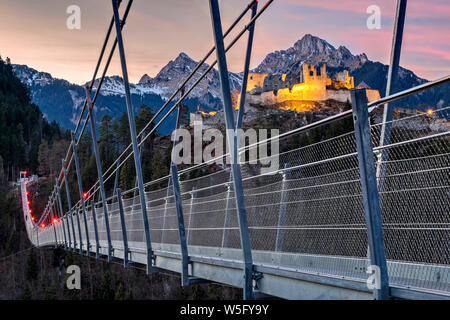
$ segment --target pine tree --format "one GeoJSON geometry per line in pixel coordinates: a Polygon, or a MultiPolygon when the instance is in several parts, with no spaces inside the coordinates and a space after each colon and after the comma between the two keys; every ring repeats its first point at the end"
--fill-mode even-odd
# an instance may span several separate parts
{"type": "MultiPolygon", "coordinates": [[[[159,136],[158,130],[154,130],[145,141],[143,145],[142,164],[142,169],[144,181],[149,181],[152,176],[152,165],[154,153],[154,139],[159,136]]],[[[147,106],[143,104],[140,108],[135,120],[136,122],[136,127],[138,132],[144,129],[146,125],[150,122],[154,115],[151,109],[147,106]]],[[[154,128],[154,124],[152,122],[145,131],[144,136],[150,133],[154,128]]]]}
{"type": "Polygon", "coordinates": [[[130,134],[129,129],[128,117],[126,113],[124,112],[121,116],[119,120],[118,127],[116,134],[116,140],[119,148],[118,150],[121,154],[125,149],[131,142],[130,134]]]}
{"type": "Polygon", "coordinates": [[[103,300],[113,300],[114,298],[114,292],[111,287],[111,277],[109,273],[110,272],[106,272],[104,276],[100,287],[99,298],[103,300]]]}
{"type": "Polygon", "coordinates": [[[99,146],[99,150],[102,168],[108,168],[112,165],[114,161],[117,156],[117,153],[115,149],[115,140],[114,133],[112,130],[112,119],[110,115],[106,114],[101,120],[99,128],[99,140],[98,144],[99,146]]]}
{"type": "Polygon", "coordinates": [[[5,179],[4,175],[3,160],[2,156],[0,154],[0,184],[3,184],[4,179],[5,179]]]}
{"type": "Polygon", "coordinates": [[[49,174],[50,172],[48,158],[49,160],[49,151],[48,142],[44,140],[43,140],[41,144],[39,145],[38,160],[39,163],[38,172],[40,175],[45,176],[49,174]]]}
{"type": "Polygon", "coordinates": [[[115,300],[125,300],[125,290],[122,284],[123,283],[119,283],[119,285],[116,292],[115,296],[115,300]]]}
{"type": "Polygon", "coordinates": [[[33,247],[29,252],[27,259],[26,270],[26,279],[29,281],[36,280],[38,275],[38,266],[36,257],[33,247]]]}
{"type": "Polygon", "coordinates": [[[22,292],[21,297],[22,300],[31,300],[32,298],[32,293],[30,288],[28,284],[29,283],[25,283],[25,285],[22,292]]]}
{"type": "Polygon", "coordinates": [[[52,282],[49,287],[46,288],[44,294],[44,300],[56,300],[56,286],[54,282],[52,282]]]}

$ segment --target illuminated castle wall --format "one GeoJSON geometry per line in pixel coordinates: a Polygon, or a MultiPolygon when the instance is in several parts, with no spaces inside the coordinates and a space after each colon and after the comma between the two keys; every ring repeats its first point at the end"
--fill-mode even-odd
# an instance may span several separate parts
{"type": "MultiPolygon", "coordinates": [[[[355,88],[354,79],[346,70],[336,73],[331,79],[327,75],[325,62],[318,71],[312,63],[303,63],[301,67],[301,72],[295,75],[281,74],[251,73],[249,75],[247,89],[248,93],[248,103],[252,105],[273,105],[287,101],[323,101],[331,99],[342,102],[350,101],[350,89],[355,88]]],[[[365,85],[362,89],[366,90],[368,101],[372,101],[380,98],[379,92],[370,88],[365,85]]],[[[309,111],[304,110],[300,107],[296,107],[296,111],[309,111]]],[[[303,104],[295,104],[300,106],[303,104]]]]}

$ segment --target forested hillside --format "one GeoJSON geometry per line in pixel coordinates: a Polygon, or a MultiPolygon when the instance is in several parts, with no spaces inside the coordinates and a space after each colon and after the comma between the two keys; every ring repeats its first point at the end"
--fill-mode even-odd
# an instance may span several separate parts
{"type": "MultiPolygon", "coordinates": [[[[20,170],[27,170],[31,174],[39,174],[38,183],[30,187],[31,207],[37,216],[42,212],[61,166],[61,158],[65,156],[70,140],[70,132],[62,130],[55,122],[48,123],[37,106],[31,103],[29,91],[13,74],[9,59],[4,60],[0,59],[0,242],[0,299],[171,299],[225,299],[239,298],[239,290],[213,284],[197,285],[181,289],[179,276],[171,273],[146,275],[144,271],[133,268],[124,269],[122,264],[109,263],[59,249],[38,249],[32,247],[25,231],[18,189],[14,183],[17,179],[20,170]],[[65,284],[66,277],[65,268],[73,264],[80,266],[81,272],[81,290],[68,290],[65,284]]],[[[98,137],[100,153],[104,170],[112,164],[119,153],[125,149],[130,142],[127,117],[125,113],[117,120],[113,120],[108,114],[102,118],[98,130],[98,137]]],[[[145,144],[143,152],[143,171],[146,182],[158,175],[164,174],[169,167],[164,160],[167,152],[150,142],[145,144]]],[[[97,178],[95,158],[92,152],[92,137],[87,129],[78,148],[84,186],[89,188],[97,178]]],[[[123,190],[134,186],[135,177],[134,164],[131,157],[121,170],[120,181],[123,190]]],[[[137,129],[141,130],[153,116],[151,109],[143,104],[139,110],[136,120],[137,129]]],[[[76,183],[74,165],[69,176],[73,201],[77,201],[79,197],[76,183]]],[[[153,138],[159,134],[155,131],[153,138]]],[[[110,182],[106,186],[111,189],[110,182]]]]}
{"type": "Polygon", "coordinates": [[[56,122],[48,123],[39,109],[36,105],[31,103],[30,92],[22,82],[14,75],[10,61],[7,57],[5,62],[0,56],[0,154],[3,171],[2,180],[15,181],[20,170],[27,170],[31,172],[35,172],[39,165],[38,154],[40,143],[45,141],[50,147],[62,140],[70,138],[68,133],[63,131],[56,122]]]}

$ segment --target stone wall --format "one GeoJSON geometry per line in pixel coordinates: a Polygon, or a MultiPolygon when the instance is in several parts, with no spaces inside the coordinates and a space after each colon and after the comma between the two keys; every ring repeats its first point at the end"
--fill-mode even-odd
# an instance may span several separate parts
{"type": "MultiPolygon", "coordinates": [[[[350,95],[350,90],[334,90],[318,88],[311,85],[300,84],[293,86],[292,90],[288,89],[281,89],[276,92],[272,91],[259,94],[248,94],[245,102],[252,106],[272,106],[287,101],[316,101],[335,100],[344,103],[351,100],[350,95]]],[[[369,102],[379,99],[380,97],[378,90],[366,89],[366,94],[369,102]]]]}
{"type": "Polygon", "coordinates": [[[258,87],[263,87],[264,81],[268,74],[266,73],[249,73],[247,85],[247,91],[250,91],[258,87]]]}

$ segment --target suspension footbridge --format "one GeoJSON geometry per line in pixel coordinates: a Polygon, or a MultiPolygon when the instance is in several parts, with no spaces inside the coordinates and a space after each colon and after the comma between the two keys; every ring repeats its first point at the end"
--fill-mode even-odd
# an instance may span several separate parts
{"type": "Polygon", "coordinates": [[[368,103],[364,91],[355,89],[351,93],[351,109],[253,144],[239,148],[228,135],[229,154],[181,169],[174,162],[168,175],[153,181],[143,181],[140,148],[170,113],[177,112],[180,118],[181,103],[212,68],[217,65],[220,77],[226,129],[235,131],[241,127],[245,100],[246,82],[256,21],[270,6],[273,0],[268,0],[258,11],[258,1],[251,1],[231,26],[223,32],[218,1],[209,0],[214,46],[140,133],[136,132],[128,79],[122,31],[133,1],[129,0],[121,17],[119,12],[120,1],[112,0],[113,15],[93,77],[95,81],[114,29],[116,34],[95,94],[91,93],[93,81],[86,91],[86,98],[68,150],[48,203],[38,222],[30,212],[27,189],[31,183],[23,173],[20,180],[24,219],[30,241],[37,247],[58,247],[108,261],[122,261],[125,267],[143,265],[148,273],[166,270],[180,273],[183,286],[210,281],[243,288],[245,299],[255,298],[260,293],[288,299],[448,299],[450,295],[450,190],[449,178],[450,148],[449,132],[450,106],[424,113],[394,117],[392,102],[449,82],[450,75],[401,92],[391,93],[390,89],[397,78],[406,5],[406,1],[398,0],[386,97],[368,103]],[[132,142],[109,169],[102,168],[97,143],[93,108],[115,49],[119,51],[132,142]],[[241,100],[236,122],[231,100],[226,53],[243,35],[248,33],[248,39],[241,100]],[[90,124],[98,176],[97,182],[86,191],[82,180],[77,148],[86,126],[90,124]],[[278,160],[279,168],[267,174],[259,164],[234,161],[247,152],[269,144],[275,140],[279,143],[279,153],[270,155],[278,160]],[[120,169],[126,161],[133,161],[136,169],[136,188],[122,191],[117,187],[120,169]],[[251,17],[248,23],[226,47],[224,39],[249,12],[251,17]],[[187,84],[202,65],[215,52],[217,59],[188,89],[187,84]],[[79,200],[72,202],[68,176],[71,169],[76,171],[79,200]],[[331,128],[346,128],[333,135],[316,134],[331,128]],[[104,188],[107,181],[115,181],[112,191],[104,188]],[[223,160],[219,167],[216,160],[223,160]]]}

